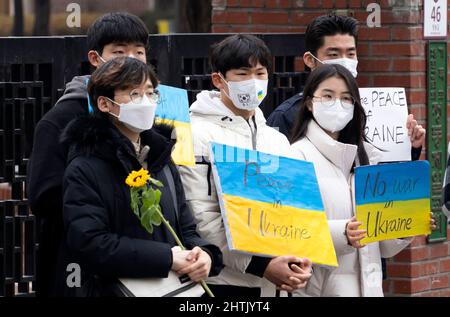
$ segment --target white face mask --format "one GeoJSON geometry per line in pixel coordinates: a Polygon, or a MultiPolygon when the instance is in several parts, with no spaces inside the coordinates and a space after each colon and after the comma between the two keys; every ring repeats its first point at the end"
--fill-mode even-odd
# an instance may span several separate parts
{"type": "Polygon", "coordinates": [[[330,132],[335,132],[340,131],[353,119],[354,105],[349,104],[345,107],[342,106],[340,99],[336,99],[333,106],[326,105],[321,102],[313,102],[313,115],[318,124],[324,129],[330,132]]]}
{"type": "Polygon", "coordinates": [[[109,113],[115,117],[127,127],[127,128],[136,133],[140,133],[144,131],[152,128],[155,116],[157,106],[156,102],[152,101],[145,95],[144,95],[141,102],[137,104],[132,101],[128,103],[124,104],[120,104],[108,98],[112,102],[120,106],[120,112],[118,116],[110,112],[109,113]]]}
{"type": "Polygon", "coordinates": [[[346,68],[346,69],[350,71],[354,78],[356,78],[358,73],[357,70],[358,60],[356,59],[344,58],[332,59],[324,60],[320,60],[311,53],[310,54],[311,56],[318,61],[323,64],[337,64],[342,66],[346,68]]]}
{"type": "Polygon", "coordinates": [[[249,111],[256,109],[261,103],[267,95],[268,80],[251,79],[243,81],[235,82],[230,81],[228,82],[219,74],[222,79],[227,83],[229,91],[229,95],[224,91],[228,98],[232,101],[236,108],[249,111]]]}

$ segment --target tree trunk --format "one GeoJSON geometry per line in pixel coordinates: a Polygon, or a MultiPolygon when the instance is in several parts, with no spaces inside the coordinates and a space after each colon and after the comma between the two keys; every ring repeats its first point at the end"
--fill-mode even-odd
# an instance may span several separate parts
{"type": "Polygon", "coordinates": [[[42,36],[49,35],[50,8],[50,0],[36,0],[34,1],[35,21],[33,35],[36,36],[42,36]]]}
{"type": "Polygon", "coordinates": [[[180,0],[179,11],[179,32],[184,33],[211,33],[211,21],[212,7],[211,0],[180,0]]]}
{"type": "Polygon", "coordinates": [[[14,21],[12,35],[15,36],[23,36],[24,34],[24,24],[23,9],[23,5],[22,0],[14,0],[14,21]]]}

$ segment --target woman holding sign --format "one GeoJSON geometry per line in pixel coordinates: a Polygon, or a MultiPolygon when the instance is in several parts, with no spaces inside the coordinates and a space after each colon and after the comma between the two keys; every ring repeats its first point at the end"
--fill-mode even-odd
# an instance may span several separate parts
{"type": "Polygon", "coordinates": [[[366,124],[366,115],[361,104],[357,83],[349,71],[340,65],[323,65],[310,74],[305,86],[303,99],[291,140],[293,150],[306,160],[314,163],[322,197],[339,264],[338,268],[317,267],[307,287],[296,292],[300,296],[383,296],[381,258],[393,257],[410,243],[411,239],[394,239],[362,245],[360,241],[365,237],[366,231],[357,229],[361,224],[354,216],[353,182],[354,168],[363,165],[376,164],[381,157],[381,152],[367,142],[364,131],[366,124]]]}

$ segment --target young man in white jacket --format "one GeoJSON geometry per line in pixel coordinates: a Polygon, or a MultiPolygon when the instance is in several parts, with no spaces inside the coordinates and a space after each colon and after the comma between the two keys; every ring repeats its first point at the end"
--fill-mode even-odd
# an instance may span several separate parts
{"type": "Polygon", "coordinates": [[[211,49],[212,83],[219,91],[203,91],[197,95],[197,99],[191,106],[191,120],[196,163],[195,167],[179,167],[187,199],[193,212],[199,234],[221,248],[225,266],[220,275],[207,280],[216,296],[274,296],[276,289],[291,291],[305,286],[311,275],[311,264],[309,260],[287,255],[273,258],[267,258],[230,251],[228,247],[216,190],[213,179],[209,157],[209,143],[215,142],[269,153],[282,156],[292,156],[289,142],[285,136],[267,125],[263,113],[258,107],[267,94],[268,79],[272,58],[269,50],[263,41],[254,36],[238,34],[228,37],[211,49]]]}

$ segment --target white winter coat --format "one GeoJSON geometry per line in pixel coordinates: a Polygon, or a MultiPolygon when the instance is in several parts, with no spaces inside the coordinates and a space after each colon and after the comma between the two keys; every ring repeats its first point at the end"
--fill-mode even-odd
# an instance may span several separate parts
{"type": "Polygon", "coordinates": [[[262,296],[273,296],[275,292],[275,286],[267,280],[248,273],[244,274],[250,262],[252,256],[228,250],[224,226],[221,215],[217,195],[209,162],[209,143],[213,142],[271,153],[276,155],[293,156],[287,138],[276,130],[266,125],[266,121],[261,110],[257,109],[254,117],[248,121],[241,117],[236,115],[220,101],[220,92],[210,91],[203,91],[197,95],[197,100],[190,106],[194,148],[197,164],[193,167],[180,167],[180,173],[185,190],[186,198],[193,212],[194,218],[197,224],[197,231],[203,238],[220,247],[223,253],[225,267],[218,277],[208,278],[207,282],[212,284],[229,285],[248,287],[262,287],[262,296]]]}
{"type": "MultiPolygon", "coordinates": [[[[360,249],[356,249],[347,244],[347,239],[344,233],[346,224],[354,214],[355,207],[354,194],[354,175],[350,172],[355,159],[358,165],[357,146],[338,142],[331,138],[313,119],[308,126],[306,136],[292,145],[292,149],[300,158],[314,163],[322,198],[338,260],[339,267],[335,268],[324,266],[314,266],[314,273],[306,288],[295,292],[296,296],[383,296],[382,285],[382,274],[381,257],[386,258],[394,256],[409,244],[412,239],[397,239],[371,243],[360,249]]],[[[365,148],[371,164],[376,164],[380,156],[380,152],[370,145],[365,143],[365,148]]]]}

